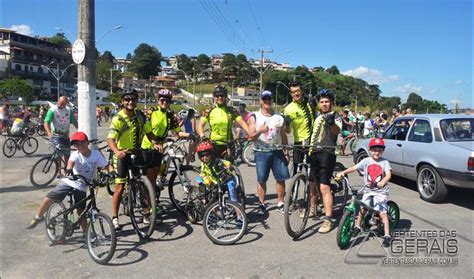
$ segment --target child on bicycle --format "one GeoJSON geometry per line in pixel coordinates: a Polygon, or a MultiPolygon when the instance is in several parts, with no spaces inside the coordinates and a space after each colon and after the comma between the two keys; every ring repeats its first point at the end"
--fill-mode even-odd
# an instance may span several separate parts
{"type": "MultiPolygon", "coordinates": [[[[91,150],[88,145],[89,143],[87,135],[82,132],[75,132],[70,139],[71,143],[77,150],[71,153],[67,164],[66,171],[67,176],[71,176],[75,174],[84,176],[89,182],[94,176],[97,168],[104,168],[108,167],[109,171],[112,171],[103,155],[97,150],[91,150]]],[[[72,180],[66,177],[61,179],[57,186],[45,196],[37,210],[36,215],[32,220],[27,228],[30,229],[34,228],[38,223],[44,219],[44,214],[49,207],[55,202],[62,202],[69,192],[73,191],[74,202],[77,203],[86,198],[87,190],[86,184],[81,180],[72,180]]],[[[82,218],[81,223],[81,227],[84,235],[87,229],[87,222],[85,218],[82,218]]],[[[85,208],[86,203],[82,201],[77,210],[77,214],[80,215],[85,208]]]]}
{"type": "Polygon", "coordinates": [[[230,169],[232,165],[229,161],[221,159],[216,156],[212,142],[208,140],[204,140],[197,146],[196,151],[201,161],[201,171],[200,175],[203,180],[203,184],[207,187],[211,187],[217,184],[219,179],[226,184],[229,195],[231,201],[238,202],[236,181],[232,174],[230,169]]]}
{"type": "MultiPolygon", "coordinates": [[[[379,138],[372,138],[369,143],[370,157],[365,158],[356,165],[349,168],[337,174],[336,177],[340,177],[358,170],[364,173],[364,185],[366,185],[362,199],[362,202],[368,205],[370,202],[370,198],[373,197],[374,208],[381,213],[379,214],[384,226],[384,234],[383,245],[387,247],[390,245],[391,239],[389,228],[389,222],[387,212],[387,204],[389,192],[388,182],[391,178],[391,168],[388,160],[382,158],[385,147],[384,140],[379,138]]],[[[357,235],[361,230],[361,222],[366,210],[362,207],[357,220],[353,235],[357,235]]]]}

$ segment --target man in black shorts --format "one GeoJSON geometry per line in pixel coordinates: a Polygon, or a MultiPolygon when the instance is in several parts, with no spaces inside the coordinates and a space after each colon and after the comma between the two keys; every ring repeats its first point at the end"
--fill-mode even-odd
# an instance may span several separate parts
{"type": "MultiPolygon", "coordinates": [[[[326,233],[332,230],[332,215],[333,199],[330,187],[330,179],[335,166],[336,160],[335,150],[337,142],[337,137],[340,132],[340,128],[335,123],[336,112],[332,111],[332,104],[334,100],[334,95],[331,90],[321,89],[317,97],[319,108],[321,113],[314,122],[311,138],[311,146],[317,145],[317,148],[312,147],[310,151],[311,155],[311,169],[310,180],[313,180],[320,185],[320,190],[323,201],[325,215],[324,220],[319,230],[320,233],[326,233]]],[[[316,194],[312,187],[311,189],[311,197],[316,194]]],[[[316,202],[311,198],[311,204],[316,202]]]]}

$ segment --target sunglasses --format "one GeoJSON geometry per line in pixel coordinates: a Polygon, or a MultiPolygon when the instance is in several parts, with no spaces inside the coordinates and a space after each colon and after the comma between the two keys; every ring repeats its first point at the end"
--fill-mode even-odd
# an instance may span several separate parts
{"type": "Polygon", "coordinates": [[[133,101],[131,102],[137,102],[137,98],[130,98],[126,97],[121,100],[127,102],[133,101]]]}
{"type": "Polygon", "coordinates": [[[207,151],[203,152],[198,152],[198,156],[201,157],[207,157],[205,156],[210,157],[211,155],[211,153],[207,151]]]}
{"type": "Polygon", "coordinates": [[[159,102],[163,103],[167,102],[165,103],[170,103],[171,100],[167,98],[161,98],[160,97],[159,102]]]}

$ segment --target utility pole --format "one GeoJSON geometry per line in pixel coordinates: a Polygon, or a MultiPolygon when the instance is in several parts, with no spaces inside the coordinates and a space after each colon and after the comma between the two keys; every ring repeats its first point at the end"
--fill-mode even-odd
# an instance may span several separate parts
{"type": "Polygon", "coordinates": [[[83,62],[78,65],[78,130],[86,133],[90,139],[97,139],[97,123],[95,115],[96,103],[96,78],[95,65],[96,61],[95,54],[95,0],[79,0],[78,25],[78,38],[83,41],[85,46],[85,57],[83,62]]]}
{"type": "MultiPolygon", "coordinates": [[[[264,54],[267,53],[272,53],[273,51],[273,49],[267,50],[259,49],[257,50],[252,50],[252,52],[256,53],[260,53],[260,68],[259,72],[260,76],[260,89],[259,93],[261,93],[263,90],[263,75],[266,69],[264,67],[264,54]]],[[[254,97],[253,103],[254,105],[256,104],[255,95],[254,97]]]]}
{"type": "Polygon", "coordinates": [[[110,95],[114,94],[113,93],[113,75],[112,77],[113,68],[111,68],[110,71],[110,95]]]}

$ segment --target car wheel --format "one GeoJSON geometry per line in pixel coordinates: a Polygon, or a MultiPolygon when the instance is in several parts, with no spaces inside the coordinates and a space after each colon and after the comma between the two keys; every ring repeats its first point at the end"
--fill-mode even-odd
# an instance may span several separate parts
{"type": "MultiPolygon", "coordinates": [[[[357,164],[364,159],[368,157],[368,154],[364,151],[360,151],[360,152],[356,154],[355,161],[356,165],[357,164]]],[[[361,171],[357,170],[360,176],[362,176],[365,174],[361,171]]]]}
{"type": "Polygon", "coordinates": [[[428,165],[424,165],[418,170],[417,181],[417,187],[421,198],[426,201],[431,202],[436,202],[444,200],[446,196],[448,191],[444,182],[439,174],[434,167],[428,165]]]}

